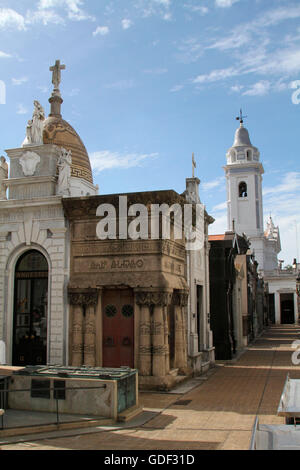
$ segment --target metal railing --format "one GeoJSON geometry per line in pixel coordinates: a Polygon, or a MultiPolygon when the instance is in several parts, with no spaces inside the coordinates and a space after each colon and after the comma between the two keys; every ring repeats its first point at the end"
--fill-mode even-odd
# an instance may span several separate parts
{"type": "MultiPolygon", "coordinates": [[[[1,417],[1,425],[0,430],[4,430],[4,422],[5,412],[10,409],[16,412],[21,411],[25,412],[50,413],[56,415],[56,422],[44,422],[39,425],[43,424],[45,425],[54,424],[60,425],[64,421],[59,418],[63,415],[70,415],[85,416],[85,421],[87,421],[86,415],[89,415],[89,412],[85,415],[80,413],[71,412],[59,412],[59,401],[63,401],[66,399],[58,397],[62,391],[63,392],[72,391],[72,392],[104,389],[108,388],[106,384],[100,386],[94,387],[53,387],[51,386],[43,388],[34,387],[21,389],[0,389],[0,410],[2,409],[4,413],[0,413],[1,417]],[[40,399],[56,400],[56,409],[54,413],[52,410],[38,410],[18,409],[8,407],[9,398],[9,394],[14,393],[21,393],[28,392],[32,395],[33,390],[35,392],[44,392],[46,391],[53,392],[53,397],[34,397],[40,399]]],[[[37,426],[39,424],[33,424],[35,425],[30,425],[7,427],[6,429],[37,426]]],[[[90,418],[91,420],[96,418],[105,418],[97,415],[90,418]]]]}

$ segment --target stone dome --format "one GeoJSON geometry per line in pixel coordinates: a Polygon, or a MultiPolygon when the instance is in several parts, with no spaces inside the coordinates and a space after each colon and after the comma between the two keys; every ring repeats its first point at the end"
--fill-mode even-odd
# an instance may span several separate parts
{"type": "Polygon", "coordinates": [[[248,130],[241,124],[241,126],[236,130],[234,143],[233,146],[234,147],[247,146],[252,146],[249,136],[248,130]]]}
{"type": "Polygon", "coordinates": [[[61,115],[51,115],[44,121],[43,132],[43,140],[44,144],[53,144],[66,149],[72,151],[72,157],[71,176],[84,179],[90,183],[93,184],[92,172],[89,157],[87,151],[81,139],[77,133],[69,123],[62,119],[61,115]]]}

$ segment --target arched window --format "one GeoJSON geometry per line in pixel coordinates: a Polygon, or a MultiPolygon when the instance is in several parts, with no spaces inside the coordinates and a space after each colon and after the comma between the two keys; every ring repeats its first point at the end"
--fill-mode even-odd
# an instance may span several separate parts
{"type": "Polygon", "coordinates": [[[237,162],[236,161],[236,154],[235,150],[232,149],[230,152],[231,159],[231,163],[237,162]]]}
{"type": "Polygon", "coordinates": [[[31,365],[46,364],[47,338],[47,315],[48,281],[48,264],[46,258],[39,251],[31,250],[21,256],[16,266],[15,273],[14,331],[13,360],[14,365],[31,365]]]}
{"type": "Polygon", "coordinates": [[[239,197],[241,198],[243,198],[247,197],[247,185],[244,181],[239,184],[239,197]]]}
{"type": "Polygon", "coordinates": [[[246,155],[247,153],[247,161],[251,161],[252,159],[252,151],[251,150],[247,150],[246,155]]]}

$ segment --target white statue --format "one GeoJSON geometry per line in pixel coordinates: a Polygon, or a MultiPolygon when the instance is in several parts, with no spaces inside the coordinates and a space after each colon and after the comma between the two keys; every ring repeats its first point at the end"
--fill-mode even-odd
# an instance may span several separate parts
{"type": "Polygon", "coordinates": [[[5,183],[4,184],[4,180],[8,178],[8,165],[4,156],[1,156],[0,161],[0,200],[7,199],[6,195],[6,191],[7,187],[5,183]]]}
{"type": "Polygon", "coordinates": [[[61,147],[61,152],[58,161],[58,171],[59,169],[58,181],[57,194],[61,195],[66,196],[70,195],[70,189],[71,167],[72,161],[71,154],[72,152],[65,149],[61,147]]]}
{"type": "Polygon", "coordinates": [[[22,145],[22,146],[31,145],[43,145],[43,126],[45,118],[45,114],[43,108],[36,99],[34,102],[34,109],[33,113],[32,120],[28,121],[26,132],[26,137],[22,145]]]}

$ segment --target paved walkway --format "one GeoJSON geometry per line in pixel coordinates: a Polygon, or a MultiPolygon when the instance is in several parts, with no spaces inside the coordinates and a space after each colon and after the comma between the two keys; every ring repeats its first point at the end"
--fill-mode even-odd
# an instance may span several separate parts
{"type": "Polygon", "coordinates": [[[292,355],[294,351],[291,347],[293,341],[300,338],[300,327],[286,325],[269,329],[236,360],[217,364],[206,376],[192,381],[192,389],[183,393],[140,393],[140,402],[144,407],[144,413],[140,417],[124,426],[106,427],[72,431],[24,438],[24,442],[1,444],[2,450],[173,450],[245,450],[249,449],[253,424],[257,415],[261,424],[284,424],[284,418],[277,417],[277,409],[287,374],[292,378],[300,378],[300,365],[292,365],[292,355]]]}

